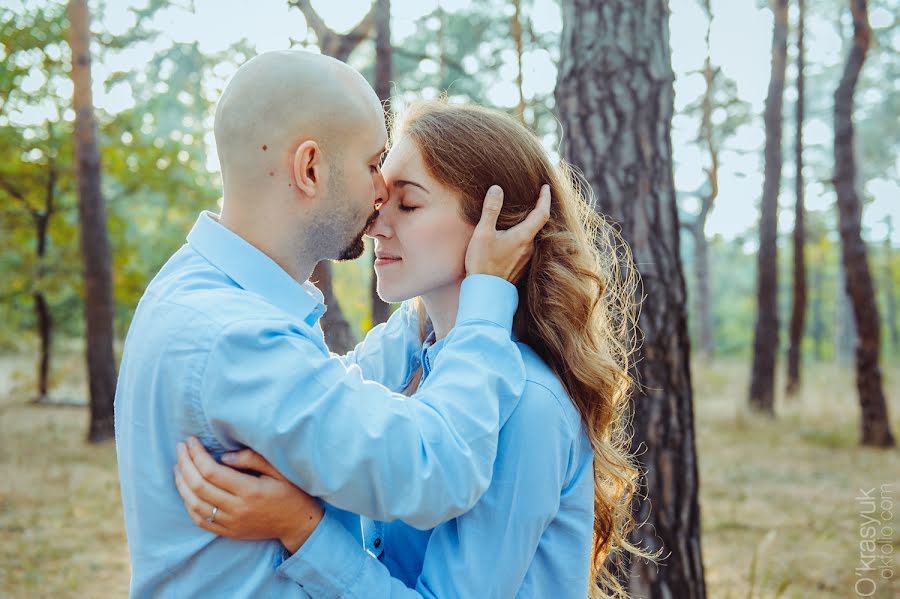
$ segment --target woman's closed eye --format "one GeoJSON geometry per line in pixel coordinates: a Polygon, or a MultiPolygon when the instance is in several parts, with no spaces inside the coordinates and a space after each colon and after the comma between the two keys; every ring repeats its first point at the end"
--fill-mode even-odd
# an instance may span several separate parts
{"type": "Polygon", "coordinates": [[[398,206],[399,209],[404,212],[411,212],[419,208],[419,206],[414,206],[402,203],[401,202],[398,206]]]}

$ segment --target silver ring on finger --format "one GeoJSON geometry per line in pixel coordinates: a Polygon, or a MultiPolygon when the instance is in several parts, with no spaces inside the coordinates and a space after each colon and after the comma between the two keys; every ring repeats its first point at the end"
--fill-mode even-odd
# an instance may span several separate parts
{"type": "Polygon", "coordinates": [[[211,524],[216,522],[216,516],[219,510],[219,508],[215,506],[213,506],[211,516],[210,516],[206,518],[207,522],[211,524]]]}

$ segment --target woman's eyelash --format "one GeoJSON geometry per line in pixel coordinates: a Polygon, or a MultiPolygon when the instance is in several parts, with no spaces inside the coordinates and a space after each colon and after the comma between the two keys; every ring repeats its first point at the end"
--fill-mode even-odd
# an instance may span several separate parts
{"type": "Polygon", "coordinates": [[[411,212],[417,209],[419,207],[413,206],[409,206],[401,204],[398,206],[401,211],[407,212],[411,212]]]}

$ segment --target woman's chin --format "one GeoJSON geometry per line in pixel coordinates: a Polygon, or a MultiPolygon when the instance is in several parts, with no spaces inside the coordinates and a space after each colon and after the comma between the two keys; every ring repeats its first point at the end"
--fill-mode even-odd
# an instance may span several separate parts
{"type": "Polygon", "coordinates": [[[391,303],[399,303],[415,297],[414,295],[407,294],[398,289],[386,288],[378,284],[377,289],[377,294],[384,302],[391,303]]]}

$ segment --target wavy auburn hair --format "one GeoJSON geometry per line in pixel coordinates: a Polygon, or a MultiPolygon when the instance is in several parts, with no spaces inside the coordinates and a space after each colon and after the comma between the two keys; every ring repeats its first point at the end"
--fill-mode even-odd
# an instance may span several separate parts
{"type": "MultiPolygon", "coordinates": [[[[506,229],[522,221],[535,205],[542,184],[551,186],[550,220],[536,236],[534,254],[518,286],[520,301],[514,321],[515,334],[545,360],[561,381],[578,410],[594,452],[594,529],[591,562],[591,596],[627,597],[613,570],[624,565],[626,556],[656,559],[626,539],[635,524],[630,507],[641,476],[630,449],[629,406],[633,382],[630,372],[635,349],[638,281],[628,246],[614,228],[595,211],[589,199],[589,188],[567,164],[554,165],[534,134],[506,113],[472,105],[453,105],[444,100],[415,102],[392,123],[392,141],[406,136],[416,143],[432,176],[459,194],[462,218],[474,225],[480,220],[486,190],[495,183],[505,191],[497,228],[506,229]]],[[[425,321],[422,303],[418,302],[421,324],[425,321]]]]}

